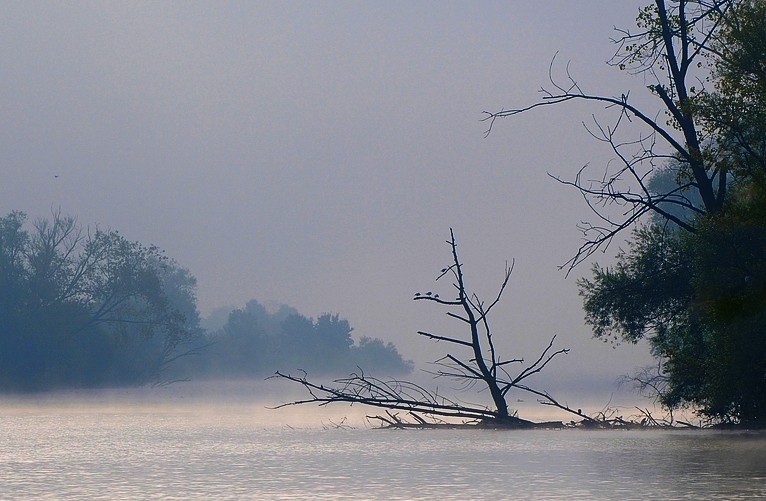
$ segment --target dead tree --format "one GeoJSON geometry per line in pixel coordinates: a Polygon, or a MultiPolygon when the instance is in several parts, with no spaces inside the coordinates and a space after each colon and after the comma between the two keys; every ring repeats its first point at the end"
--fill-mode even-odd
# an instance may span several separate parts
{"type": "MultiPolygon", "coordinates": [[[[508,427],[530,427],[536,424],[512,414],[507,402],[508,391],[515,389],[536,395],[540,403],[551,405],[579,416],[585,420],[592,420],[581,412],[558,402],[548,393],[527,386],[527,379],[542,371],[556,356],[568,353],[568,349],[553,349],[555,335],[533,363],[525,366],[523,358],[503,358],[497,353],[488,316],[498,304],[508,284],[514,266],[506,264],[504,276],[498,292],[491,302],[487,303],[467,290],[454,232],[450,229],[451,264],[440,271],[437,281],[445,277],[452,277],[452,290],[448,300],[433,292],[415,294],[414,300],[434,303],[448,308],[447,315],[464,326],[463,335],[447,335],[418,330],[419,335],[437,342],[443,342],[466,353],[449,352],[434,363],[436,369],[429,372],[438,378],[449,378],[466,389],[477,385],[486,389],[491,397],[492,407],[462,403],[412,382],[397,380],[382,380],[365,374],[361,369],[347,377],[335,380],[333,386],[311,382],[303,370],[299,376],[278,372],[272,377],[287,380],[301,385],[309,393],[307,398],[279,405],[275,408],[310,403],[322,405],[339,402],[365,405],[395,411],[405,411],[405,416],[414,419],[416,425],[439,422],[449,418],[482,423],[486,425],[508,427]]],[[[405,426],[401,417],[390,412],[385,416],[374,416],[378,420],[393,426],[405,426]]]]}

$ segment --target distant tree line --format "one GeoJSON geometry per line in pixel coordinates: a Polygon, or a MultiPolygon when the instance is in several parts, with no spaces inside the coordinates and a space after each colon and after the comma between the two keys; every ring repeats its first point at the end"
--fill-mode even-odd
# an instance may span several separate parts
{"type": "Polygon", "coordinates": [[[316,320],[302,315],[292,307],[282,305],[272,314],[256,300],[251,300],[243,308],[233,309],[225,315],[225,323],[217,328],[211,324],[206,334],[211,346],[194,359],[190,359],[179,365],[178,374],[182,377],[193,374],[210,377],[235,377],[266,376],[285,368],[304,370],[313,374],[345,374],[359,367],[376,373],[399,374],[412,372],[413,362],[404,360],[394,345],[376,338],[362,337],[356,343],[350,334],[353,330],[348,321],[335,314],[322,314],[316,320]]]}
{"type": "Polygon", "coordinates": [[[328,373],[345,371],[357,365],[394,372],[411,371],[412,364],[403,360],[393,344],[366,337],[354,344],[349,323],[336,315],[322,315],[315,321],[286,306],[271,314],[253,300],[244,309],[231,311],[222,328],[211,333],[201,327],[196,298],[196,278],[157,248],[130,241],[116,231],[84,228],[73,218],[54,211],[51,218],[28,222],[26,214],[16,211],[0,218],[0,392],[36,391],[63,388],[102,387],[167,383],[180,378],[266,375],[280,368],[299,368],[328,373]]]}

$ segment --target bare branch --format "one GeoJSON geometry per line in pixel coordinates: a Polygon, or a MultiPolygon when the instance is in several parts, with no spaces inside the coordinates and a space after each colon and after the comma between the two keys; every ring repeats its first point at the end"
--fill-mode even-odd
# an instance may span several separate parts
{"type": "Polygon", "coordinates": [[[471,347],[472,345],[471,343],[466,341],[447,337],[433,334],[423,331],[417,331],[418,334],[429,338],[438,341],[445,341],[453,343],[467,346],[471,347]]]}

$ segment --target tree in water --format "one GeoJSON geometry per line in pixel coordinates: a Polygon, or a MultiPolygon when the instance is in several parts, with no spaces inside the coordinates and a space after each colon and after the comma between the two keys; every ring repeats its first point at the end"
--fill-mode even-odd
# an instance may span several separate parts
{"type": "MultiPolygon", "coordinates": [[[[415,294],[414,300],[434,303],[448,308],[447,315],[462,324],[465,329],[464,336],[448,336],[421,330],[419,335],[434,341],[443,342],[465,351],[466,355],[456,355],[450,352],[435,362],[437,368],[433,374],[438,378],[448,378],[467,388],[478,386],[488,389],[492,402],[491,407],[463,403],[410,381],[380,379],[367,374],[361,369],[348,377],[335,380],[334,387],[312,382],[305,372],[297,376],[278,371],[273,377],[290,381],[303,386],[309,396],[304,399],[283,404],[276,407],[312,403],[323,405],[340,402],[355,403],[395,411],[405,411],[419,426],[446,418],[454,418],[480,422],[485,425],[505,427],[532,427],[535,423],[518,417],[509,407],[507,397],[512,389],[536,395],[542,404],[555,406],[588,420],[596,421],[557,401],[547,392],[535,389],[527,385],[528,378],[540,372],[557,356],[568,353],[567,349],[553,350],[555,335],[533,363],[523,367],[524,358],[503,358],[497,353],[489,320],[489,314],[499,303],[509,281],[513,266],[507,266],[498,293],[491,302],[485,302],[467,289],[454,233],[451,229],[448,243],[451,253],[451,263],[440,271],[437,281],[447,277],[452,277],[452,289],[445,298],[432,292],[415,294]],[[520,366],[514,373],[511,367],[520,366]]],[[[395,427],[407,425],[395,414],[388,412],[386,416],[375,416],[380,420],[395,427]]]]}

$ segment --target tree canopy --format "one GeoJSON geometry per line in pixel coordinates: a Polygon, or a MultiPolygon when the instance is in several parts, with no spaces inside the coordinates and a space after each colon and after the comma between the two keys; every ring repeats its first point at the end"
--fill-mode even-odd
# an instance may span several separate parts
{"type": "Polygon", "coordinates": [[[13,212],[0,220],[0,388],[7,390],[36,390],[60,387],[138,384],[160,381],[162,370],[194,336],[198,326],[195,292],[196,281],[188,272],[166,257],[158,248],[129,241],[115,231],[85,231],[73,218],[54,213],[51,219],[38,219],[26,230],[26,215],[19,212],[13,212]]]}
{"type": "Polygon", "coordinates": [[[587,94],[571,75],[566,86],[552,80],[553,90],[546,93],[543,101],[524,108],[489,114],[491,120],[577,99],[605,103],[617,111],[616,121],[608,126],[596,121],[593,136],[609,146],[620,162],[616,171],[609,166],[600,181],[584,181],[582,169],[574,181],[558,180],[579,190],[599,221],[582,225],[586,241],[568,264],[569,271],[625,231],[631,231],[626,249],[618,251],[615,266],[593,266],[593,278],[578,281],[588,322],[597,338],[617,343],[647,339],[659,361],[656,372],[643,371],[634,378],[640,388],[657,397],[668,407],[690,406],[712,420],[766,426],[766,213],[766,3],[762,0],[657,0],[639,11],[635,30],[618,30],[617,49],[610,64],[641,77],[661,103],[664,120],[631,104],[629,92],[616,97],[587,94]],[[629,119],[647,128],[634,140],[625,140],[618,132],[629,119]]]}

